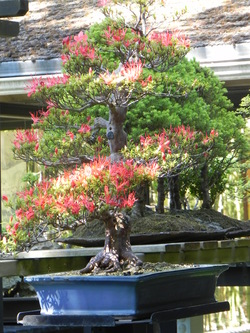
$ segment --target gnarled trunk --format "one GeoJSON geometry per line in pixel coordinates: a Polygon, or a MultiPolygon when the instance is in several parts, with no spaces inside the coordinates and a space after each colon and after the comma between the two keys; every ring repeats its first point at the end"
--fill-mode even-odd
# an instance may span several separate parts
{"type": "Polygon", "coordinates": [[[130,232],[131,230],[129,217],[121,213],[115,213],[107,218],[105,222],[105,242],[103,250],[90,260],[86,267],[79,272],[83,274],[93,271],[97,271],[100,269],[108,271],[106,272],[111,272],[120,270],[124,268],[128,268],[142,265],[142,261],[134,254],[131,247],[130,238],[130,232]]]}
{"type": "MultiPolygon", "coordinates": [[[[107,215],[104,220],[105,226],[105,242],[103,250],[90,260],[86,267],[79,272],[83,274],[102,269],[107,272],[111,272],[119,270],[123,268],[128,268],[142,265],[142,261],[133,253],[130,242],[130,218],[121,212],[115,212],[107,215]]],[[[127,144],[127,135],[123,128],[125,119],[126,119],[127,107],[109,106],[109,121],[107,121],[102,118],[96,118],[95,123],[95,128],[100,128],[101,127],[106,128],[106,133],[110,149],[111,164],[113,162],[119,161],[122,157],[120,153],[121,149],[127,144]]],[[[140,207],[138,208],[141,212],[141,206],[145,207],[145,195],[144,184],[140,187],[141,191],[141,199],[137,203],[140,207]]]]}
{"type": "Polygon", "coordinates": [[[127,135],[123,128],[125,119],[126,119],[127,108],[125,107],[119,107],[115,106],[117,107],[110,107],[109,118],[109,120],[107,124],[107,136],[109,144],[110,150],[111,162],[116,161],[120,159],[121,158],[120,151],[127,143],[127,135]]]}

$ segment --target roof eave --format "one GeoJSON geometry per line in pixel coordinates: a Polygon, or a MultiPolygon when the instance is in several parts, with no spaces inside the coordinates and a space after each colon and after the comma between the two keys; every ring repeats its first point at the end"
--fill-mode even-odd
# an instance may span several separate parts
{"type": "MultiPolygon", "coordinates": [[[[250,43],[242,43],[244,44],[230,45],[225,45],[209,46],[193,49],[188,53],[187,58],[191,59],[194,58],[200,62],[201,66],[205,66],[213,70],[220,80],[226,83],[226,86],[250,86],[250,43]]],[[[62,72],[62,66],[61,59],[52,59],[32,61],[30,60],[24,61],[0,62],[0,101],[9,96],[18,96],[27,94],[27,87],[34,77],[44,77],[54,75],[60,75],[62,72]]]]}

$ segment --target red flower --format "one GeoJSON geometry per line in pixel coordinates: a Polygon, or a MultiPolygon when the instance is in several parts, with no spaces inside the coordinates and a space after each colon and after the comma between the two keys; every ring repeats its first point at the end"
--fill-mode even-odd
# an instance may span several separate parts
{"type": "Polygon", "coordinates": [[[32,207],[28,207],[30,208],[28,210],[25,214],[28,220],[32,219],[32,217],[33,219],[35,215],[33,210],[32,207]]]}
{"type": "Polygon", "coordinates": [[[127,29],[120,29],[122,28],[115,30],[111,30],[110,26],[109,25],[108,30],[107,29],[104,33],[108,43],[110,45],[114,44],[116,42],[122,42],[124,46],[128,47],[130,43],[127,39],[127,41],[125,40],[127,29]]]}
{"type": "Polygon", "coordinates": [[[20,143],[17,141],[15,139],[13,143],[16,148],[19,149],[21,148],[20,143]]]}
{"type": "Polygon", "coordinates": [[[134,204],[137,200],[135,196],[135,193],[133,192],[131,193],[129,193],[128,198],[126,200],[125,199],[123,203],[124,207],[127,207],[132,208],[134,204]]]}
{"type": "Polygon", "coordinates": [[[89,125],[83,124],[82,124],[80,129],[77,131],[80,133],[85,133],[90,132],[91,128],[89,125]]]}
{"type": "Polygon", "coordinates": [[[14,224],[14,228],[16,232],[18,228],[20,224],[21,223],[17,222],[14,224]]]}
{"type": "Polygon", "coordinates": [[[74,40],[77,42],[82,42],[86,43],[87,42],[87,38],[88,38],[86,34],[83,33],[83,31],[80,31],[78,35],[74,36],[74,40]]]}
{"type": "Polygon", "coordinates": [[[150,74],[147,79],[144,81],[142,79],[141,83],[142,87],[146,87],[150,81],[151,83],[152,81],[152,77],[150,74]]]}
{"type": "Polygon", "coordinates": [[[153,140],[151,136],[147,135],[149,136],[144,136],[146,137],[142,136],[140,137],[140,141],[141,145],[145,147],[149,146],[153,144],[153,140]]]}
{"type": "Polygon", "coordinates": [[[206,137],[204,138],[202,142],[204,143],[202,144],[205,144],[209,142],[209,138],[206,132],[206,137]]]}
{"type": "Polygon", "coordinates": [[[5,195],[3,195],[2,198],[2,200],[6,201],[7,203],[8,201],[8,197],[5,195]]]}
{"type": "Polygon", "coordinates": [[[64,38],[63,41],[63,45],[66,45],[64,44],[69,45],[70,41],[70,37],[68,36],[64,38]]]}
{"type": "Polygon", "coordinates": [[[38,123],[40,121],[39,112],[40,111],[36,111],[36,113],[31,113],[30,111],[30,114],[34,124],[38,123]]]}
{"type": "Polygon", "coordinates": [[[70,58],[69,55],[62,54],[61,57],[63,64],[63,65],[67,63],[67,62],[70,58]]]}
{"type": "Polygon", "coordinates": [[[15,136],[16,140],[14,140],[14,144],[17,149],[20,149],[23,144],[28,143],[28,144],[35,143],[37,144],[38,142],[38,136],[37,132],[33,129],[29,129],[31,130],[24,130],[26,131],[18,130],[16,131],[15,136]]]}
{"type": "Polygon", "coordinates": [[[79,214],[80,210],[80,205],[76,202],[72,203],[71,209],[72,213],[73,214],[77,214],[75,215],[79,214]]]}
{"type": "Polygon", "coordinates": [[[105,185],[104,188],[104,192],[105,196],[104,199],[105,203],[111,206],[117,206],[117,199],[116,201],[109,192],[109,189],[107,185],[105,185]]]}
{"type": "Polygon", "coordinates": [[[149,36],[149,40],[154,41],[158,43],[160,43],[165,46],[167,46],[172,45],[172,41],[173,35],[167,31],[168,32],[154,32],[149,36]]]}
{"type": "Polygon", "coordinates": [[[167,31],[163,32],[154,32],[149,36],[149,40],[154,41],[157,43],[161,43],[164,47],[172,46],[174,42],[175,43],[178,45],[183,46],[188,48],[190,45],[190,41],[183,35],[178,32],[170,33],[167,31]]]}
{"type": "Polygon", "coordinates": [[[213,129],[212,129],[210,133],[210,136],[214,137],[215,135],[217,137],[218,136],[218,132],[213,129]]]}
{"type": "Polygon", "coordinates": [[[73,133],[70,131],[69,130],[66,134],[71,138],[72,141],[74,138],[74,133],[73,133]]]}
{"type": "Polygon", "coordinates": [[[134,61],[127,63],[122,67],[121,71],[121,75],[125,77],[128,81],[134,82],[138,80],[140,77],[142,73],[143,64],[142,64],[141,60],[135,62],[134,61]]]}
{"type": "Polygon", "coordinates": [[[101,7],[106,6],[109,2],[109,0],[98,0],[97,6],[101,7]]]}
{"type": "Polygon", "coordinates": [[[106,85],[110,85],[111,84],[116,80],[118,76],[113,72],[111,75],[108,70],[103,74],[100,74],[100,78],[103,80],[106,85]]]}

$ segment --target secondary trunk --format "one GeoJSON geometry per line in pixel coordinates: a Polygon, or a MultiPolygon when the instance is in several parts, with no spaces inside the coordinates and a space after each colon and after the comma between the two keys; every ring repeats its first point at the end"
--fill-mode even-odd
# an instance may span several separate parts
{"type": "Polygon", "coordinates": [[[136,197],[137,199],[133,207],[132,212],[132,216],[135,217],[141,217],[145,216],[145,210],[147,203],[149,206],[149,186],[148,182],[142,182],[136,189],[136,197]]]}
{"type": "Polygon", "coordinates": [[[179,189],[179,176],[177,175],[175,175],[168,178],[169,185],[170,199],[170,210],[180,210],[181,208],[181,203],[179,189]]]}
{"type": "Polygon", "coordinates": [[[201,171],[201,191],[203,203],[202,204],[202,208],[210,209],[212,207],[212,203],[209,191],[209,186],[208,171],[208,167],[207,163],[205,163],[202,168],[201,171]]]}
{"type": "Polygon", "coordinates": [[[117,213],[106,219],[105,224],[105,242],[103,250],[90,260],[86,267],[80,271],[82,274],[91,272],[92,271],[97,271],[100,269],[105,270],[109,272],[117,271],[123,269],[142,265],[142,261],[134,254],[131,247],[130,238],[130,230],[131,230],[129,217],[121,213],[117,213]]]}
{"type": "Polygon", "coordinates": [[[164,213],[164,209],[165,193],[165,184],[164,177],[159,177],[158,180],[157,192],[158,198],[157,203],[156,210],[159,214],[163,214],[164,213]]]}

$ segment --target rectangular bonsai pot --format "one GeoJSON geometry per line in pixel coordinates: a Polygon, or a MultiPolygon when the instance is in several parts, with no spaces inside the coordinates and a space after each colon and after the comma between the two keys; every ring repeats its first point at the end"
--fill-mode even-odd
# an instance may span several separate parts
{"type": "Polygon", "coordinates": [[[43,275],[28,277],[24,280],[33,286],[37,293],[41,309],[41,315],[107,315],[117,317],[144,317],[155,312],[187,306],[212,303],[216,301],[214,294],[218,276],[229,267],[226,265],[204,265],[195,267],[179,269],[147,274],[127,276],[58,276],[43,275]]]}

